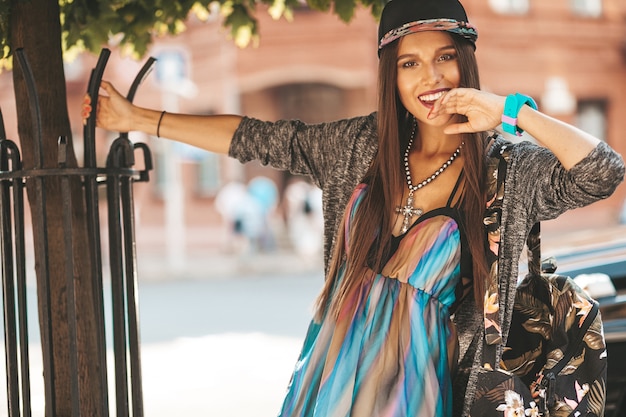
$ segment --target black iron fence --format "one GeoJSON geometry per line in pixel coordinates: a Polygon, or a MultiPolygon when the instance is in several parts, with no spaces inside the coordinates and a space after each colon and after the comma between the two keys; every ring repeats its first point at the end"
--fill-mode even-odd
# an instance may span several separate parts
{"type": "MultiPolygon", "coordinates": [[[[48,260],[48,232],[44,210],[46,203],[44,179],[54,177],[60,180],[63,203],[63,225],[65,233],[65,246],[67,313],[69,333],[69,355],[72,416],[80,416],[81,383],[78,365],[76,291],[72,231],[72,200],[70,196],[70,178],[80,178],[85,197],[89,251],[92,260],[90,277],[94,289],[92,302],[96,312],[98,367],[103,370],[99,384],[103,401],[99,406],[102,416],[109,416],[109,403],[105,321],[111,320],[114,363],[112,374],[115,382],[115,416],[143,416],[141,366],[139,341],[133,190],[133,183],[148,181],[152,163],[150,150],[144,143],[131,143],[127,134],[122,134],[111,144],[105,167],[98,167],[96,162],[95,113],[100,82],[110,54],[110,50],[104,49],[90,77],[87,94],[91,97],[93,110],[84,127],[84,168],[68,168],[68,138],[58,137],[58,168],[43,168],[43,144],[40,109],[33,76],[23,50],[16,50],[15,57],[25,76],[32,119],[35,126],[35,166],[24,170],[18,146],[7,138],[0,111],[0,245],[2,269],[3,316],[8,408],[9,417],[31,416],[31,386],[27,310],[27,278],[24,215],[24,192],[27,181],[34,191],[31,200],[33,227],[41,231],[41,237],[34,241],[39,258],[38,300],[44,379],[46,416],[53,416],[55,392],[55,367],[53,355],[53,333],[48,260]],[[100,232],[99,187],[106,187],[111,304],[112,317],[105,318],[103,262],[100,232]],[[134,169],[137,150],[144,157],[142,170],[134,169]]],[[[156,61],[150,57],[135,79],[126,98],[132,101],[139,86],[156,61]]]]}

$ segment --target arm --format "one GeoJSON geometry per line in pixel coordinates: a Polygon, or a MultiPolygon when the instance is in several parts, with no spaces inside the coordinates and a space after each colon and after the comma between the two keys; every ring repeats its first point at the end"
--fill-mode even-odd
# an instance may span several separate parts
{"type": "MultiPolygon", "coordinates": [[[[600,199],[609,197],[624,178],[624,163],[622,158],[605,143],[575,127],[564,123],[541,113],[528,106],[523,106],[518,115],[518,125],[535,138],[540,146],[524,141],[513,149],[510,163],[511,173],[507,175],[507,187],[516,199],[516,205],[531,213],[531,220],[537,221],[555,218],[564,211],[590,204],[600,199]]],[[[506,98],[478,90],[461,88],[449,91],[435,106],[431,115],[435,117],[438,113],[451,114],[464,114],[467,118],[467,122],[448,125],[444,132],[450,134],[465,132],[489,131],[500,125],[506,98]]]]}
{"type": "MultiPolygon", "coordinates": [[[[134,105],[127,100],[107,81],[103,81],[101,87],[108,95],[99,95],[96,113],[96,126],[109,130],[122,132],[139,131],[152,135],[157,135],[157,128],[160,136],[218,153],[226,154],[229,149],[233,135],[241,120],[241,116],[229,115],[218,115],[212,116],[165,113],[161,119],[162,111],[143,108],[134,105]]],[[[92,109],[88,97],[86,97],[82,115],[84,119],[89,116],[92,109]]]]}
{"type": "MultiPolygon", "coordinates": [[[[577,128],[546,115],[527,106],[523,106],[518,115],[518,126],[536,139],[539,144],[549,149],[557,158],[565,169],[569,170],[589,154],[599,144],[600,140],[577,128]]],[[[500,96],[474,89],[459,88],[449,91],[435,106],[430,117],[435,117],[438,113],[451,114],[461,114],[469,118],[467,122],[448,126],[444,132],[448,134],[493,130],[500,125],[506,97],[500,96]]]]}
{"type": "Polygon", "coordinates": [[[539,144],[551,150],[566,170],[569,170],[581,161],[595,149],[601,141],[597,138],[575,127],[548,116],[535,110],[528,106],[523,106],[518,115],[518,125],[536,139],[539,144]]]}
{"type": "Polygon", "coordinates": [[[505,187],[511,211],[515,212],[514,217],[526,218],[532,223],[556,218],[565,211],[585,206],[610,196],[624,179],[624,164],[622,158],[607,145],[602,142],[578,163],[567,170],[549,149],[527,141],[522,141],[511,148],[510,158],[505,187]]]}

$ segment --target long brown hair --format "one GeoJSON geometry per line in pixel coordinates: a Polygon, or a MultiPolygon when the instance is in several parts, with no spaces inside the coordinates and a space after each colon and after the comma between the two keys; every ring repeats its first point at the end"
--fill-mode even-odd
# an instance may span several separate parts
{"type": "MultiPolygon", "coordinates": [[[[365,284],[368,275],[364,268],[368,263],[375,270],[379,271],[390,244],[394,219],[394,197],[402,193],[405,186],[402,157],[402,151],[407,145],[414,118],[401,103],[397,90],[397,54],[399,41],[395,41],[381,50],[378,74],[378,150],[363,180],[369,187],[355,213],[349,233],[350,247],[347,255],[344,229],[346,218],[345,214],[338,231],[325,285],[317,304],[317,317],[320,318],[328,311],[336,316],[349,293],[365,284]],[[338,273],[345,260],[344,276],[341,282],[335,282],[338,273]],[[330,296],[338,285],[333,300],[330,296]]],[[[486,134],[482,133],[464,134],[464,174],[465,184],[461,198],[462,226],[466,234],[470,252],[473,260],[473,288],[477,306],[482,306],[487,272],[483,220],[483,215],[486,203],[484,186],[486,134]]],[[[457,35],[450,34],[456,50],[460,75],[460,87],[481,88],[473,45],[457,35]]]]}

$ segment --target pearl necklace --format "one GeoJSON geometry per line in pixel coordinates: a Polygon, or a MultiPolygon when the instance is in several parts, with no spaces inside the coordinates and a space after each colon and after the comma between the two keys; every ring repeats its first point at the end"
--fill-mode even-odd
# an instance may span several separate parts
{"type": "Polygon", "coordinates": [[[415,216],[420,217],[423,213],[422,209],[413,206],[414,198],[414,192],[422,188],[430,183],[446,170],[459,155],[464,144],[463,141],[444,164],[430,176],[416,185],[413,185],[411,178],[409,163],[409,154],[414,140],[416,129],[415,124],[404,155],[405,173],[409,190],[409,194],[405,205],[396,207],[395,212],[403,215],[404,217],[401,232],[406,233],[409,227],[411,219],[415,216]]]}

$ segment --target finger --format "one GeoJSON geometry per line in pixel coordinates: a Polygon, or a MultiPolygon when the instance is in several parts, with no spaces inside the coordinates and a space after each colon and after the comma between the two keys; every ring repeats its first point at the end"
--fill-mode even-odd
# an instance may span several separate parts
{"type": "Polygon", "coordinates": [[[436,104],[440,105],[438,106],[443,106],[447,104],[451,99],[455,97],[455,91],[453,90],[449,90],[438,100],[436,104]]]}
{"type": "Polygon", "coordinates": [[[118,94],[116,89],[115,89],[111,83],[105,80],[102,80],[101,83],[100,88],[104,90],[109,96],[116,94],[118,94]]]}
{"type": "Polygon", "coordinates": [[[432,119],[438,116],[442,111],[442,98],[441,98],[436,101],[428,114],[427,119],[432,119]]]}
{"type": "Polygon", "coordinates": [[[430,119],[437,117],[442,114],[455,114],[457,113],[455,105],[448,103],[435,103],[428,116],[429,120],[430,119]]]}
{"type": "Polygon", "coordinates": [[[83,118],[86,118],[90,116],[92,110],[93,110],[91,106],[87,104],[83,105],[83,106],[81,114],[83,118]]]}
{"type": "Polygon", "coordinates": [[[452,114],[465,114],[468,104],[467,97],[468,99],[466,89],[460,88],[456,88],[449,91],[443,96],[438,104],[439,105],[438,110],[439,113],[452,114]]]}
{"type": "Polygon", "coordinates": [[[458,123],[446,126],[444,129],[444,133],[449,135],[453,135],[463,133],[473,133],[477,131],[471,127],[473,126],[468,122],[464,122],[466,123],[458,123]]]}
{"type": "Polygon", "coordinates": [[[91,100],[90,98],[87,94],[84,99],[83,104],[81,111],[81,114],[83,125],[86,125],[88,119],[93,109],[91,105],[91,100]]]}
{"type": "Polygon", "coordinates": [[[89,115],[92,109],[91,106],[91,99],[90,97],[87,93],[84,97],[81,111],[81,115],[83,119],[83,123],[85,123],[85,120],[89,115]]]}
{"type": "Polygon", "coordinates": [[[436,104],[432,107],[427,116],[428,119],[432,119],[438,116],[439,114],[439,108],[437,105],[437,103],[434,103],[436,104]]]}

